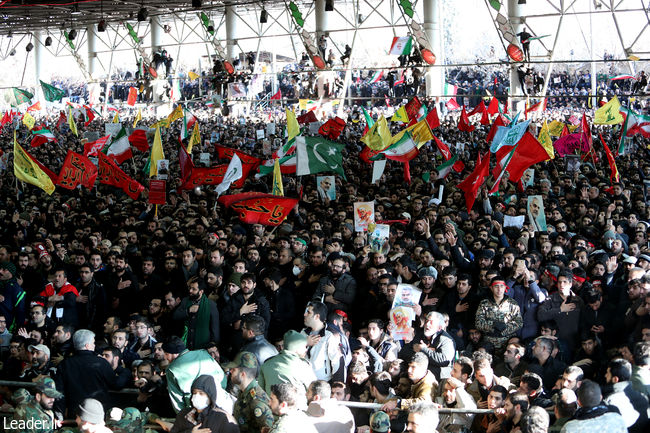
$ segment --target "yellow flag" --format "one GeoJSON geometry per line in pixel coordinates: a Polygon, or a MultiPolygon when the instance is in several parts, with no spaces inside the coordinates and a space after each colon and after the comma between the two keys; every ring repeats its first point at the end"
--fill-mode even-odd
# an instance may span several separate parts
{"type": "Polygon", "coordinates": [[[168,125],[172,123],[174,121],[183,117],[183,111],[181,105],[177,105],[176,107],[168,117],[167,116],[168,125]]]}
{"type": "Polygon", "coordinates": [[[603,124],[612,125],[621,123],[625,120],[620,112],[621,105],[616,95],[603,106],[597,109],[595,112],[593,123],[596,124],[603,124]]]}
{"type": "Polygon", "coordinates": [[[151,125],[151,128],[165,127],[169,127],[170,123],[167,118],[166,119],[162,119],[158,122],[154,123],[156,124],[151,125]]]}
{"type": "Polygon", "coordinates": [[[14,130],[14,174],[16,178],[24,182],[31,184],[40,188],[50,195],[54,192],[55,186],[50,178],[29,156],[21,146],[17,142],[16,137],[16,133],[14,130]]]}
{"type": "Polygon", "coordinates": [[[165,158],[162,146],[160,128],[156,128],[156,131],[153,145],[151,150],[150,163],[150,168],[149,172],[151,178],[158,174],[157,169],[157,162],[165,158]]]}
{"type": "Polygon", "coordinates": [[[553,143],[550,135],[548,126],[546,122],[545,122],[540,131],[538,138],[539,143],[543,146],[549,156],[549,159],[554,159],[555,156],[554,153],[553,143]]]}
{"type": "Polygon", "coordinates": [[[35,124],[35,120],[33,116],[30,113],[26,112],[23,117],[22,122],[25,125],[31,130],[34,126],[35,124]]]}
{"type": "Polygon", "coordinates": [[[394,114],[391,119],[391,121],[396,121],[406,123],[410,122],[409,121],[408,114],[407,114],[404,106],[401,106],[394,114]]]}
{"type": "Polygon", "coordinates": [[[199,75],[192,71],[190,71],[189,70],[188,75],[190,79],[190,80],[194,80],[200,77],[199,76],[199,75]]]}
{"type": "Polygon", "coordinates": [[[115,114],[113,118],[112,123],[120,123],[119,117],[119,113],[117,112],[115,112],[115,114]]]}
{"type": "Polygon", "coordinates": [[[76,136],[78,137],[78,133],[76,124],[74,118],[71,108],[69,108],[68,113],[68,121],[70,129],[75,135],[76,136]]]}
{"type": "Polygon", "coordinates": [[[628,60],[634,61],[638,61],[641,59],[638,56],[631,54],[628,56],[628,60]]]}
{"type": "Polygon", "coordinates": [[[190,137],[190,138],[187,149],[188,154],[191,154],[193,146],[194,145],[200,145],[201,141],[199,126],[198,121],[194,123],[194,125],[192,133],[190,137]]]}
{"type": "Polygon", "coordinates": [[[406,129],[410,131],[413,139],[416,142],[418,149],[427,142],[433,139],[433,136],[429,127],[425,119],[418,121],[415,125],[414,125],[406,129]]]}
{"type": "Polygon", "coordinates": [[[565,125],[564,123],[557,120],[553,120],[548,126],[549,135],[557,137],[560,136],[565,125]]]}
{"type": "Polygon", "coordinates": [[[142,119],[142,115],[141,110],[139,107],[138,112],[134,120],[133,127],[134,128],[136,128],[137,123],[142,119]]]}
{"type": "Polygon", "coordinates": [[[379,119],[369,130],[364,137],[360,140],[367,145],[371,150],[378,151],[384,150],[391,144],[392,138],[386,119],[382,115],[379,119]]]}
{"type": "Polygon", "coordinates": [[[287,108],[286,110],[287,130],[288,137],[288,141],[290,141],[294,138],[300,134],[300,127],[298,123],[296,118],[295,113],[287,108]]]}
{"type": "Polygon", "coordinates": [[[274,163],[273,176],[272,195],[284,196],[282,179],[279,158],[275,158],[274,163]]]}

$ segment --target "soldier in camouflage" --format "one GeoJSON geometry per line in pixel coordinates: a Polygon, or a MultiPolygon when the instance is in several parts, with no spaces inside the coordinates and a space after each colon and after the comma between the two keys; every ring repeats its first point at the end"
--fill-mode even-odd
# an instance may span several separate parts
{"type": "Polygon", "coordinates": [[[242,433],[263,431],[271,427],[274,421],[273,414],[269,405],[269,398],[266,393],[258,384],[256,379],[259,369],[259,365],[256,356],[250,352],[240,352],[236,357],[234,361],[226,365],[224,369],[229,369],[232,383],[238,385],[241,391],[234,406],[233,415],[239,426],[242,433]]]}
{"type": "MultiPolygon", "coordinates": [[[[17,423],[15,428],[24,433],[47,433],[52,432],[58,427],[53,410],[54,403],[56,399],[63,397],[63,394],[57,391],[54,380],[48,377],[41,377],[37,382],[36,391],[34,399],[26,403],[20,404],[16,407],[14,414],[13,422],[17,423]]],[[[13,430],[13,424],[10,424],[13,430]]]]}
{"type": "Polygon", "coordinates": [[[491,279],[490,289],[493,295],[481,301],[478,307],[476,315],[476,328],[484,333],[486,341],[494,345],[495,353],[502,353],[503,349],[509,338],[515,335],[523,325],[523,321],[519,306],[515,300],[504,295],[507,288],[505,281],[501,276],[497,275],[491,279]]]}

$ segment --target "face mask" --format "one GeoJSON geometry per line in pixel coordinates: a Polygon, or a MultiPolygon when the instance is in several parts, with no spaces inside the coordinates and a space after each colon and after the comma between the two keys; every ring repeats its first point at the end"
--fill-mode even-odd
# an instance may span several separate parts
{"type": "Polygon", "coordinates": [[[301,271],[300,267],[296,266],[293,266],[292,271],[292,272],[294,276],[298,276],[299,275],[301,271]]]}
{"type": "Polygon", "coordinates": [[[191,399],[192,405],[198,410],[203,410],[208,407],[209,403],[209,397],[205,395],[198,394],[194,394],[191,399]]]}

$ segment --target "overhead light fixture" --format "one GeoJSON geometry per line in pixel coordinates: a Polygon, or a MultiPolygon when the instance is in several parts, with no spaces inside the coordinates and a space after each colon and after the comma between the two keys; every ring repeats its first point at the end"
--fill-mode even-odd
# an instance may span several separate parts
{"type": "Polygon", "coordinates": [[[12,38],[13,36],[12,32],[10,30],[7,35],[8,38],[12,38]]]}
{"type": "Polygon", "coordinates": [[[518,0],[518,4],[526,4],[526,0],[518,0]]]}
{"type": "Polygon", "coordinates": [[[146,21],[148,17],[148,10],[144,7],[142,7],[138,12],[137,19],[139,22],[146,21]]]}
{"type": "Polygon", "coordinates": [[[334,11],[334,0],[326,0],[325,3],[325,9],[323,10],[330,12],[330,11],[334,11]]]}
{"type": "Polygon", "coordinates": [[[107,24],[105,20],[103,19],[101,20],[100,20],[97,26],[97,28],[98,32],[105,32],[107,27],[107,24]]]}
{"type": "Polygon", "coordinates": [[[75,39],[77,35],[77,31],[74,29],[72,29],[68,34],[68,38],[71,40],[75,39]]]}
{"type": "Polygon", "coordinates": [[[16,50],[14,49],[12,49],[9,53],[10,56],[14,56],[16,54],[16,50]]]}
{"type": "Polygon", "coordinates": [[[44,45],[47,47],[51,46],[53,41],[51,36],[47,36],[47,39],[46,37],[44,45]]]}
{"type": "Polygon", "coordinates": [[[267,11],[263,8],[261,11],[260,16],[260,23],[262,23],[263,24],[268,22],[268,15],[267,11]]]}
{"type": "Polygon", "coordinates": [[[202,0],[192,0],[192,7],[198,9],[202,7],[202,0]]]}
{"type": "Polygon", "coordinates": [[[81,14],[81,12],[78,4],[74,4],[71,14],[73,15],[77,15],[81,14]]]}
{"type": "Polygon", "coordinates": [[[26,45],[25,50],[26,48],[26,52],[29,52],[33,50],[34,46],[32,42],[30,42],[26,45]]]}

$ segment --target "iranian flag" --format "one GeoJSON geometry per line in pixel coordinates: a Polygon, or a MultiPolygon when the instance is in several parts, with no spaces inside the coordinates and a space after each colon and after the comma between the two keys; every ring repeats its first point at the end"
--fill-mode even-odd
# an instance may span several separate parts
{"type": "Polygon", "coordinates": [[[183,113],[183,123],[181,131],[181,139],[183,140],[190,137],[192,130],[193,126],[197,120],[195,116],[190,112],[186,109],[183,113]]]}
{"type": "Polygon", "coordinates": [[[133,156],[130,143],[125,129],[122,127],[118,134],[114,137],[110,146],[107,151],[107,155],[115,160],[119,164],[132,157],[133,156]]]}
{"type": "Polygon", "coordinates": [[[628,108],[621,107],[620,112],[626,117],[625,124],[626,129],[625,136],[629,137],[639,133],[645,138],[650,138],[650,115],[642,115],[628,108]]]}
{"type": "Polygon", "coordinates": [[[381,152],[389,159],[404,162],[408,162],[417,156],[419,152],[417,145],[409,131],[405,130],[393,137],[393,142],[388,148],[381,152]]]}
{"type": "Polygon", "coordinates": [[[442,179],[446,178],[451,171],[453,170],[453,166],[458,162],[458,155],[454,155],[452,158],[446,161],[437,167],[436,166],[436,170],[439,174],[439,178],[442,179]]]}
{"type": "Polygon", "coordinates": [[[369,82],[372,84],[372,83],[376,83],[381,80],[381,79],[383,75],[383,71],[381,69],[380,71],[376,71],[371,77],[369,82]]]}
{"type": "Polygon", "coordinates": [[[57,140],[50,130],[44,128],[39,129],[41,130],[32,130],[32,135],[33,137],[31,141],[31,147],[38,147],[48,142],[57,142],[57,140]]]}
{"type": "MultiPolygon", "coordinates": [[[[297,161],[295,153],[290,155],[283,157],[279,159],[280,170],[282,174],[295,174],[296,170],[296,161],[297,161]]],[[[268,159],[261,164],[258,168],[258,173],[256,174],[256,178],[259,178],[269,174],[273,173],[274,167],[275,159],[268,159]]]]}
{"type": "Polygon", "coordinates": [[[409,35],[405,37],[394,37],[389,51],[389,55],[410,55],[412,48],[412,39],[409,35]]]}

